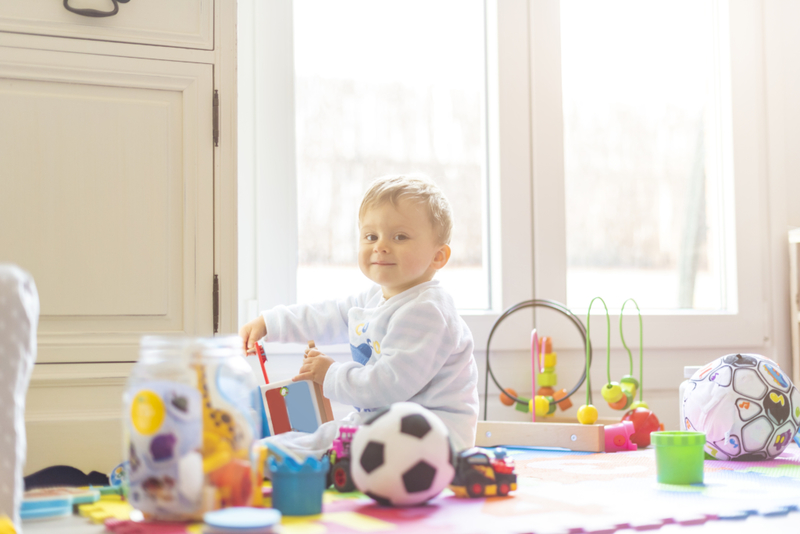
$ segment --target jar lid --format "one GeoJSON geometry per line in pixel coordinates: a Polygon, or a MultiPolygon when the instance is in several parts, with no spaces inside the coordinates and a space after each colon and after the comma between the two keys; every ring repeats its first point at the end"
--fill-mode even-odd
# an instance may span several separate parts
{"type": "Polygon", "coordinates": [[[281,518],[281,514],[278,510],[272,509],[245,507],[234,507],[215,511],[211,511],[204,514],[204,522],[213,528],[234,530],[247,529],[258,529],[260,530],[274,526],[280,523],[281,518]]]}
{"type": "Polygon", "coordinates": [[[704,445],[706,441],[705,433],[701,432],[687,431],[657,431],[650,434],[651,440],[655,446],[689,446],[704,445]]]}

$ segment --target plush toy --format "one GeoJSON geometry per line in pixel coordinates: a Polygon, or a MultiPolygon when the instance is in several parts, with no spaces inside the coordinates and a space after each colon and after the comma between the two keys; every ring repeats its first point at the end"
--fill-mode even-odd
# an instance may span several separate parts
{"type": "Polygon", "coordinates": [[[762,356],[753,354],[730,354],[713,361],[696,372],[690,379],[683,396],[684,416],[682,427],[686,430],[700,431],[706,434],[705,450],[712,458],[724,460],[762,460],[776,457],[788,445],[800,426],[800,394],[789,378],[776,363],[762,356]]]}
{"type": "Polygon", "coordinates": [[[421,504],[440,493],[453,479],[455,473],[452,461],[452,452],[447,427],[434,413],[415,403],[404,402],[392,404],[389,408],[374,413],[355,433],[351,446],[351,475],[356,488],[383,505],[410,506],[421,504]]]}

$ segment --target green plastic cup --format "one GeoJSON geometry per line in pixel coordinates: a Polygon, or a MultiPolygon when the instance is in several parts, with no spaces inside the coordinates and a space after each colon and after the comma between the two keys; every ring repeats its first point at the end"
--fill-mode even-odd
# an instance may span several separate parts
{"type": "Polygon", "coordinates": [[[651,433],[651,440],[655,447],[658,483],[678,485],[702,484],[704,477],[704,447],[706,439],[705,434],[701,432],[683,431],[659,431],[651,433]]]}

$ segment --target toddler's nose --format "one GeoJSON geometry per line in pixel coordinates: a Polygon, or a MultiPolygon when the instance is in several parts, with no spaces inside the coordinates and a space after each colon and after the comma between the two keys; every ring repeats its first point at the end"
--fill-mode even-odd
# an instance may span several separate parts
{"type": "Polygon", "coordinates": [[[374,246],[374,251],[377,252],[384,252],[388,251],[388,240],[384,238],[379,238],[375,241],[374,246]]]}

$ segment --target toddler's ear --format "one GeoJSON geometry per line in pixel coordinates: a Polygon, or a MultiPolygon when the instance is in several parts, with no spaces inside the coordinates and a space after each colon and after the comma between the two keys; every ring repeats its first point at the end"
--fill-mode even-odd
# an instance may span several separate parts
{"type": "Polygon", "coordinates": [[[448,244],[443,244],[436,252],[432,264],[433,267],[438,270],[442,268],[446,265],[449,260],[451,254],[451,250],[448,244]]]}

